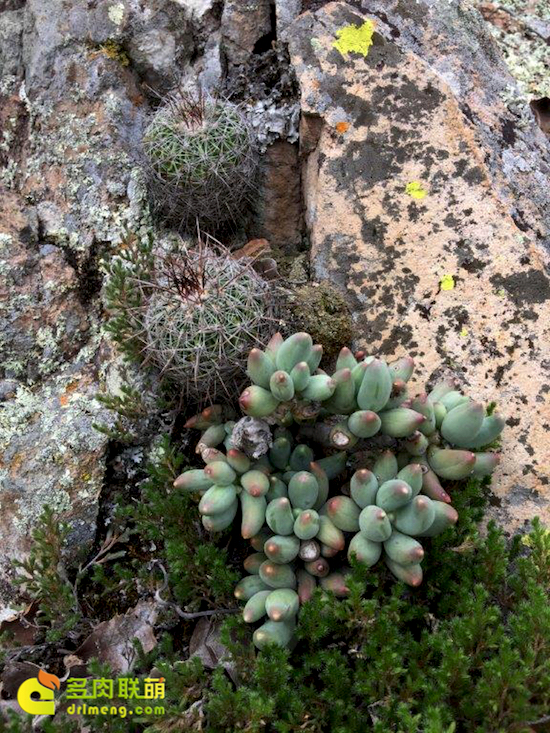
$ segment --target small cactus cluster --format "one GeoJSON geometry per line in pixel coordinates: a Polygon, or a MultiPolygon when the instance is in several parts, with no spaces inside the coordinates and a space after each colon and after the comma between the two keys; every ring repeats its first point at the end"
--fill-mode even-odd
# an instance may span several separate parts
{"type": "Polygon", "coordinates": [[[254,383],[241,394],[240,405],[248,416],[237,422],[225,420],[223,407],[213,406],[188,421],[187,426],[203,431],[197,448],[207,466],[187,471],[175,480],[176,489],[201,493],[199,508],[205,528],[215,532],[230,527],[240,510],[241,535],[250,541],[255,552],[244,562],[247,575],[237,586],[235,596],[246,603],[242,616],[249,623],[264,621],[254,632],[254,643],[260,649],[270,643],[287,646],[292,640],[299,607],[310,599],[317,586],[341,596],[346,594],[346,560],[354,558],[370,568],[382,557],[393,575],[413,587],[421,583],[424,548],[417,538],[435,537],[459,519],[439,479],[454,480],[490,474],[499,459],[493,452],[472,452],[494,441],[503,429],[503,420],[461,394],[450,380],[438,384],[429,394],[410,399],[406,387],[415,366],[409,357],[387,365],[383,360],[342,349],[332,378],[319,369],[322,351],[306,333],[297,333],[285,340],[277,333],[263,352],[255,347],[248,358],[248,373],[254,383]],[[347,483],[340,478],[338,489],[332,492],[330,484],[347,470],[349,449],[381,435],[392,442],[391,449],[380,450],[371,468],[359,467],[347,483]],[[255,420],[266,446],[261,454],[242,448],[240,423],[255,420]],[[311,444],[322,450],[331,449],[328,455],[316,456],[311,444]]]}
{"type": "Polygon", "coordinates": [[[143,154],[150,196],[154,207],[161,216],[177,227],[194,226],[197,220],[213,232],[222,224],[236,220],[250,194],[254,183],[258,160],[255,138],[250,124],[240,108],[226,101],[208,98],[203,95],[180,91],[171,97],[159,108],[145,132],[143,140],[143,154]]]}

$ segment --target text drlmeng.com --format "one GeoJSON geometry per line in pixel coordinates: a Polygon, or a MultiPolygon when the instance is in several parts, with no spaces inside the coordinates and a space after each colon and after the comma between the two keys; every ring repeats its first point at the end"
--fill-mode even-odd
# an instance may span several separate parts
{"type": "Polygon", "coordinates": [[[138,706],[129,710],[126,706],[118,706],[111,705],[95,706],[84,704],[79,705],[73,704],[68,707],[67,712],[68,715],[116,715],[122,718],[126,718],[129,715],[165,715],[165,708],[162,706],[146,706],[144,707],[138,706]]]}

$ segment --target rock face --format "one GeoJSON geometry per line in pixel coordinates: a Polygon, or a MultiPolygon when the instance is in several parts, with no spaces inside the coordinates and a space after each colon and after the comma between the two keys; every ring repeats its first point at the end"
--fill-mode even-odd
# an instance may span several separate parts
{"type": "MultiPolygon", "coordinates": [[[[2,250],[0,328],[0,399],[3,405],[0,420],[0,607],[10,604],[14,589],[11,583],[11,557],[21,558],[29,548],[30,534],[45,504],[62,511],[73,527],[69,550],[86,552],[95,536],[98,499],[104,484],[108,438],[93,428],[93,423],[110,424],[112,416],[95,398],[111,365],[112,351],[102,337],[99,293],[101,286],[100,259],[118,247],[126,226],[140,226],[143,214],[130,149],[139,139],[146,108],[136,82],[139,76],[128,72],[129,59],[120,42],[123,33],[170,28],[169,13],[184,12],[173,4],[152,21],[145,11],[139,18],[124,3],[50,2],[46,4],[30,0],[0,8],[0,34],[10,27],[12,51],[1,57],[0,110],[4,141],[0,151],[2,200],[0,216],[0,246],[2,250]]],[[[190,52],[183,40],[175,32],[174,43],[178,54],[190,52]]],[[[157,68],[151,59],[151,72],[157,68]]]]}
{"type": "Polygon", "coordinates": [[[259,43],[271,34],[271,5],[269,0],[230,0],[226,0],[222,17],[222,40],[227,62],[231,65],[239,65],[245,63],[259,43]]]}
{"type": "Polygon", "coordinates": [[[290,253],[295,253],[299,247],[302,239],[303,219],[300,178],[300,164],[298,156],[298,146],[283,140],[278,140],[268,147],[265,157],[265,171],[264,190],[262,198],[262,236],[268,239],[272,246],[290,253]]]}
{"type": "Polygon", "coordinates": [[[550,188],[547,183],[550,172],[550,156],[547,140],[534,123],[533,115],[515,80],[511,77],[487,26],[479,15],[456,0],[423,0],[413,6],[401,0],[377,0],[368,3],[368,9],[377,24],[377,28],[404,50],[409,51],[424,61],[449,88],[464,118],[474,134],[496,193],[507,207],[520,231],[530,231],[550,250],[550,188]]]}
{"type": "Polygon", "coordinates": [[[448,374],[457,375],[468,392],[485,401],[495,400],[509,423],[502,440],[502,461],[493,482],[494,512],[511,530],[536,515],[550,521],[550,445],[548,439],[550,416],[550,285],[544,267],[542,210],[548,212],[548,149],[538,127],[517,134],[490,77],[485,87],[485,71],[498,69],[497,56],[482,59],[479,37],[470,35],[478,66],[454,72],[453,55],[463,54],[459,42],[477,23],[466,15],[452,34],[438,36],[438,31],[461,8],[457,3],[368,2],[368,14],[343,2],[333,2],[299,17],[287,31],[292,60],[301,88],[304,198],[312,248],[310,261],[318,279],[330,279],[346,295],[355,319],[355,346],[387,356],[414,355],[419,383],[448,374]],[[488,141],[498,119],[501,123],[501,136],[488,141]],[[443,55],[451,37],[457,39],[457,47],[443,55]],[[514,178],[514,170],[521,170],[521,182],[514,178]]]}
{"type": "MultiPolygon", "coordinates": [[[[226,66],[233,75],[228,91],[243,88],[238,101],[254,106],[253,123],[266,130],[264,147],[288,133],[297,134],[298,111],[287,66],[279,70],[279,51],[271,48],[278,13],[289,9],[266,1],[218,3],[211,0],[48,0],[0,0],[0,122],[3,134],[0,150],[0,248],[3,256],[0,271],[0,402],[0,609],[12,603],[11,560],[28,552],[31,531],[45,503],[62,511],[73,527],[69,550],[86,553],[95,537],[99,498],[106,486],[107,437],[94,429],[93,423],[111,424],[113,417],[94,397],[110,384],[120,385],[119,362],[102,330],[105,317],[101,306],[102,260],[118,252],[127,231],[152,233],[136,154],[148,116],[163,95],[183,81],[198,81],[209,91],[220,87],[226,66]],[[251,68],[263,68],[255,92],[248,89],[251,68]]],[[[292,186],[284,186],[292,216],[284,229],[278,199],[268,201],[265,229],[273,235],[277,227],[285,243],[293,245],[300,240],[301,208],[297,147],[284,142],[268,156],[273,179],[293,175],[292,186]]],[[[261,235],[261,223],[251,235],[261,235]]]]}

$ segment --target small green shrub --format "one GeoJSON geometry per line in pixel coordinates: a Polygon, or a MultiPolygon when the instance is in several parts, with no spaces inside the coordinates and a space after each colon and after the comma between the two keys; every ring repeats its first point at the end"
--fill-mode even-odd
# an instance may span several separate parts
{"type": "Polygon", "coordinates": [[[63,638],[75,628],[82,620],[82,614],[75,591],[74,585],[69,581],[65,556],[66,540],[70,531],[70,526],[61,520],[50,507],[45,507],[32,534],[33,545],[28,557],[22,561],[13,561],[17,574],[14,582],[24,590],[38,605],[37,620],[46,627],[46,640],[53,643],[63,638]]]}
{"type": "MultiPolygon", "coordinates": [[[[473,528],[472,518],[479,518],[479,509],[469,514],[467,506],[459,506],[465,524],[434,541],[430,557],[430,583],[411,593],[400,583],[389,587],[385,575],[370,576],[366,595],[361,568],[355,569],[348,598],[341,600],[317,592],[301,615],[297,644],[292,652],[272,645],[252,660],[249,653],[249,639],[241,619],[227,620],[225,638],[235,658],[241,683],[236,688],[219,669],[206,689],[206,730],[210,733],[228,733],[238,730],[260,732],[336,731],[340,733],[389,733],[521,733],[545,729],[550,701],[550,587],[541,580],[550,574],[550,534],[535,519],[532,532],[524,538],[530,552],[517,539],[510,544],[492,523],[483,539],[473,528]]],[[[478,503],[480,482],[475,481],[464,491],[468,500],[478,503]]]]}

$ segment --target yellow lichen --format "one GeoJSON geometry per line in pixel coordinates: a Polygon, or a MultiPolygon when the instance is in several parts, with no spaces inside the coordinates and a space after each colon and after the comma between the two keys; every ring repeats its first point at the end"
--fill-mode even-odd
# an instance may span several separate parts
{"type": "Polygon", "coordinates": [[[375,26],[372,20],[366,20],[362,25],[358,26],[352,25],[346,26],[338,30],[336,34],[338,38],[332,45],[346,58],[349,53],[357,53],[366,57],[373,42],[372,38],[375,30],[375,26]]]}
{"type": "Polygon", "coordinates": [[[427,190],[423,186],[423,184],[419,181],[412,181],[407,184],[405,189],[407,194],[416,199],[423,199],[427,194],[427,190]]]}
{"type": "Polygon", "coordinates": [[[440,281],[440,289],[443,291],[448,291],[454,289],[455,283],[454,277],[450,274],[444,274],[440,281]]]}

